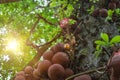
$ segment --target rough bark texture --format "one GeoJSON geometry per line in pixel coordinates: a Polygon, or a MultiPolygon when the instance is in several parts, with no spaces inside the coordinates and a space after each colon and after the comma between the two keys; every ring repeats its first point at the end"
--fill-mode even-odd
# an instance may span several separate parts
{"type": "MultiPolygon", "coordinates": [[[[106,52],[103,51],[101,55],[100,53],[100,57],[96,58],[95,57],[95,50],[96,46],[94,42],[96,40],[101,39],[100,37],[100,33],[107,33],[110,38],[110,39],[116,35],[118,35],[120,34],[118,30],[119,30],[120,23],[119,25],[120,20],[114,21],[116,22],[106,21],[105,18],[97,17],[96,18],[88,14],[86,10],[91,8],[89,7],[94,4],[89,2],[89,0],[82,1],[78,1],[79,4],[81,4],[81,8],[79,9],[78,10],[76,5],[76,10],[75,14],[79,16],[81,16],[76,19],[77,21],[77,25],[73,25],[78,27],[77,28],[76,34],[74,34],[77,44],[77,46],[75,48],[75,58],[71,67],[76,72],[74,73],[78,73],[85,72],[87,70],[91,70],[96,68],[99,67],[106,66],[110,57],[109,54],[110,56],[112,54],[112,50],[114,49],[108,48],[107,49],[109,55],[106,52]]],[[[90,74],[93,79],[91,80],[110,80],[110,75],[107,71],[104,73],[102,73],[98,71],[91,73],[90,74]]],[[[110,0],[99,0],[99,2],[95,4],[95,9],[99,9],[104,8],[108,9],[108,2],[109,4],[110,0]]],[[[73,30],[72,28],[71,32],[73,30]]]]}
{"type": "MultiPolygon", "coordinates": [[[[105,66],[107,63],[109,59],[109,56],[105,53],[103,53],[99,56],[101,57],[95,58],[95,53],[94,55],[95,50],[95,46],[94,41],[100,39],[100,33],[107,33],[109,36],[111,38],[116,35],[119,35],[118,27],[119,26],[115,24],[117,23],[111,23],[107,21],[105,23],[105,19],[99,18],[100,19],[96,18],[95,18],[89,15],[85,15],[87,16],[83,16],[79,19],[80,21],[77,26],[80,28],[79,32],[75,34],[76,40],[78,45],[76,46],[75,55],[75,60],[72,67],[74,69],[75,73],[85,72],[83,71],[94,69],[98,67],[105,66]]],[[[92,73],[91,75],[93,78],[93,80],[109,80],[109,76],[108,75],[107,77],[108,73],[106,73],[101,76],[100,75],[102,74],[95,72],[97,73],[92,73]]],[[[110,51],[109,49],[108,52],[110,51]]]]}

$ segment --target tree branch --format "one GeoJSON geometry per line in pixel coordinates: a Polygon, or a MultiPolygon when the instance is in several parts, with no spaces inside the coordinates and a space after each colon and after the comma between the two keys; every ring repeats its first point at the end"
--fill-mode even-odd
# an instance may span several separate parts
{"type": "MultiPolygon", "coordinates": [[[[61,32],[55,36],[52,40],[48,42],[43,45],[38,46],[33,43],[29,41],[29,38],[27,39],[26,44],[27,45],[32,47],[37,50],[37,53],[34,57],[27,65],[28,66],[32,66],[38,61],[39,61],[40,58],[45,51],[50,47],[52,42],[56,40],[57,40],[58,36],[59,38],[61,34],[61,32]]],[[[45,22],[50,24],[53,25],[54,25],[54,24],[48,21],[43,17],[40,15],[38,15],[38,19],[37,20],[33,25],[30,31],[30,37],[34,31],[35,27],[36,27],[40,20],[41,19],[45,21],[45,22]]]]}
{"type": "Polygon", "coordinates": [[[27,65],[28,66],[34,66],[34,64],[40,60],[40,58],[43,54],[51,45],[52,44],[49,44],[45,45],[39,48],[39,47],[34,48],[37,50],[37,53],[34,57],[27,65]]]}
{"type": "Polygon", "coordinates": [[[34,23],[30,31],[30,36],[34,31],[35,27],[36,27],[40,20],[40,17],[38,17],[37,21],[34,23]]]}
{"type": "Polygon", "coordinates": [[[0,0],[0,4],[13,2],[17,2],[21,0],[0,0]]]}
{"type": "Polygon", "coordinates": [[[47,23],[51,25],[57,26],[58,25],[51,23],[53,22],[50,22],[45,18],[42,16],[38,14],[39,18],[43,20],[47,23]]]}
{"type": "Polygon", "coordinates": [[[37,53],[34,57],[27,65],[28,66],[32,66],[37,62],[38,62],[40,58],[43,54],[51,45],[53,41],[55,41],[60,37],[61,33],[60,33],[56,35],[52,40],[48,42],[43,45],[38,46],[32,43],[29,45],[31,46],[38,51],[37,52],[37,53]]]}
{"type": "Polygon", "coordinates": [[[94,69],[83,72],[73,75],[65,79],[66,80],[73,80],[73,78],[84,74],[89,74],[95,72],[97,71],[95,70],[99,70],[100,71],[105,69],[105,67],[100,67],[95,69],[94,69]]]}

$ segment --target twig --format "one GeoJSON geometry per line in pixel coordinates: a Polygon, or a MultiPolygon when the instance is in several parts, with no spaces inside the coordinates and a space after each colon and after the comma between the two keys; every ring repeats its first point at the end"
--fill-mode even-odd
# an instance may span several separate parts
{"type": "Polygon", "coordinates": [[[29,66],[27,65],[32,66],[38,61],[39,61],[40,58],[47,49],[51,46],[52,42],[57,40],[58,38],[59,36],[60,38],[61,33],[60,33],[56,35],[52,40],[48,42],[43,45],[38,46],[32,43],[29,45],[31,46],[37,50],[37,55],[36,53],[35,57],[26,65],[29,66]]]}
{"type": "Polygon", "coordinates": [[[51,45],[52,44],[48,44],[41,47],[42,48],[37,47],[35,48],[37,51],[37,53],[31,61],[29,61],[29,63],[25,66],[34,66],[35,63],[39,61],[40,58],[43,54],[51,45]]]}
{"type": "Polygon", "coordinates": [[[62,32],[59,33],[50,41],[44,44],[39,46],[39,47],[42,46],[49,44],[55,41],[60,37],[62,32]]]}
{"type": "Polygon", "coordinates": [[[73,75],[65,79],[66,80],[73,80],[73,78],[84,74],[89,74],[95,72],[97,71],[95,70],[100,70],[98,71],[103,70],[106,68],[104,67],[100,67],[95,69],[94,69],[83,72],[73,75]]]}
{"type": "Polygon", "coordinates": [[[34,23],[30,31],[30,36],[32,34],[35,28],[39,22],[40,18],[39,16],[37,20],[35,23],[34,23]]]}
{"type": "Polygon", "coordinates": [[[105,51],[109,57],[111,56],[108,51],[107,51],[105,47],[102,47],[103,51],[105,51]]]}
{"type": "Polygon", "coordinates": [[[26,41],[26,45],[31,46],[32,46],[33,48],[38,47],[29,41],[29,37],[31,36],[34,31],[35,28],[39,22],[40,18],[38,17],[37,21],[34,23],[30,31],[28,39],[26,41]]]}
{"type": "Polygon", "coordinates": [[[39,18],[43,20],[47,23],[51,25],[57,26],[58,25],[51,23],[53,22],[50,22],[45,18],[42,16],[38,14],[39,18]]]}

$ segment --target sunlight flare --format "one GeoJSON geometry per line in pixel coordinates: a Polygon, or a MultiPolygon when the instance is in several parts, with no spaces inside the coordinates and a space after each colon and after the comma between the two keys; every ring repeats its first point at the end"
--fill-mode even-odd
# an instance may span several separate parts
{"type": "Polygon", "coordinates": [[[18,42],[14,39],[14,40],[9,41],[7,47],[7,49],[15,51],[19,48],[19,46],[18,42]]]}

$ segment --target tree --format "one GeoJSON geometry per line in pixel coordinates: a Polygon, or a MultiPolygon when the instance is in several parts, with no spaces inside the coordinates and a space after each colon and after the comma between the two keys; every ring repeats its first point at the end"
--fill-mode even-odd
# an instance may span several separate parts
{"type": "MultiPolygon", "coordinates": [[[[15,73],[23,69],[28,65],[33,66],[37,61],[42,59],[41,58],[42,54],[49,48],[59,42],[70,45],[70,49],[66,50],[67,54],[73,54],[68,56],[71,58],[71,64],[70,66],[76,74],[88,70],[88,74],[89,73],[93,72],[94,73],[90,74],[93,78],[94,79],[98,79],[102,80],[103,79],[107,80],[110,75],[106,77],[108,73],[107,72],[103,73],[106,76],[102,76],[94,70],[91,70],[92,69],[98,67],[106,66],[107,62],[111,55],[114,51],[113,47],[115,47],[117,51],[118,50],[119,44],[119,36],[118,38],[111,47],[110,45],[107,45],[107,41],[108,37],[112,40],[113,36],[119,35],[119,17],[120,12],[119,5],[120,2],[116,2],[116,6],[113,10],[109,6],[110,0],[106,1],[102,0],[80,0],[82,1],[76,0],[65,0],[61,1],[53,0],[27,0],[25,1],[21,1],[8,3],[9,1],[5,3],[0,5],[1,10],[0,15],[0,22],[1,20],[0,27],[0,47],[1,51],[0,58],[0,64],[1,64],[0,68],[2,72],[0,73],[1,77],[2,80],[5,80],[11,78],[16,75],[15,74],[15,73]],[[69,22],[69,24],[67,28],[60,27],[60,26],[64,26],[61,22],[62,20],[66,20],[67,18],[69,22]],[[17,45],[18,49],[13,48],[9,47],[8,43],[11,42],[11,39],[14,43],[11,44],[17,44],[14,42],[20,43],[18,44],[17,45]],[[75,45],[71,45],[72,41],[75,41],[75,45]],[[98,75],[98,77],[95,76],[96,72],[98,75]],[[103,41],[97,39],[101,39],[102,37],[103,41]],[[100,36],[101,33],[101,38],[100,36]],[[95,42],[96,44],[93,43],[95,42]],[[89,72],[90,69],[91,71],[89,72]]],[[[100,70],[105,71],[105,69],[103,68],[99,68],[100,70]]]]}

